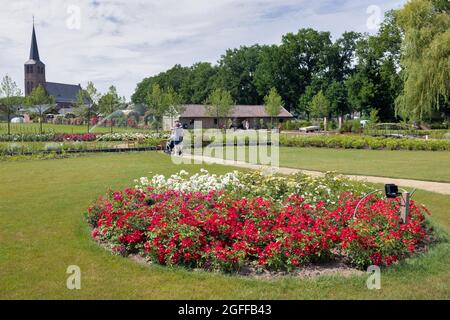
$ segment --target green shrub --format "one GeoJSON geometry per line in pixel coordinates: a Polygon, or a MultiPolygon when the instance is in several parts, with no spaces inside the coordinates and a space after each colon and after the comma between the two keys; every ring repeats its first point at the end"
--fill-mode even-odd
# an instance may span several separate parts
{"type": "Polygon", "coordinates": [[[391,150],[397,150],[401,148],[401,141],[400,141],[397,139],[386,139],[386,149],[391,150]]]}
{"type": "Polygon", "coordinates": [[[356,119],[352,121],[352,125],[351,129],[352,133],[362,133],[362,129],[361,125],[360,120],[356,119]]]}
{"type": "Polygon", "coordinates": [[[450,140],[433,140],[411,139],[389,138],[365,136],[347,135],[336,135],[332,136],[326,135],[298,135],[294,136],[290,135],[280,135],[280,146],[301,147],[321,147],[334,148],[357,149],[388,150],[414,150],[437,151],[450,151],[450,140]]]}
{"type": "Polygon", "coordinates": [[[368,139],[367,143],[370,149],[375,150],[380,150],[385,148],[386,146],[387,141],[383,141],[386,139],[382,139],[372,138],[373,139],[368,139]]]}

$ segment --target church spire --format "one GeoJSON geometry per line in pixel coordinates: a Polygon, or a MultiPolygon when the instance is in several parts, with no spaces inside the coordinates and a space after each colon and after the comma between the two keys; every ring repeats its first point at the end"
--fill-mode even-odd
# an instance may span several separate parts
{"type": "Polygon", "coordinates": [[[30,55],[29,59],[32,60],[36,61],[40,61],[39,52],[37,42],[35,29],[34,24],[34,16],[33,18],[33,23],[32,38],[31,42],[30,55]]]}

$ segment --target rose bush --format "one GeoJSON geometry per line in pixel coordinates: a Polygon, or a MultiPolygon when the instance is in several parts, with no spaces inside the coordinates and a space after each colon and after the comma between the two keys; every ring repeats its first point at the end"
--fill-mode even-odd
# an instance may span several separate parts
{"type": "Polygon", "coordinates": [[[170,135],[166,133],[159,133],[153,132],[155,133],[115,133],[103,134],[100,138],[101,140],[106,141],[144,141],[150,139],[165,139],[169,138],[170,135]]]}
{"type": "Polygon", "coordinates": [[[97,139],[97,135],[92,133],[87,133],[83,134],[59,134],[55,135],[55,141],[94,141],[97,139]]]}
{"type": "Polygon", "coordinates": [[[301,173],[288,176],[268,175],[262,172],[243,172],[235,171],[222,175],[210,174],[206,169],[201,169],[200,173],[189,176],[189,173],[183,170],[176,174],[166,177],[162,175],[156,175],[151,178],[143,177],[135,181],[137,183],[136,188],[143,189],[149,187],[153,188],[156,192],[161,192],[171,190],[176,190],[186,192],[208,192],[212,190],[223,190],[227,196],[235,199],[261,197],[277,202],[282,202],[292,195],[301,195],[306,203],[315,203],[321,200],[325,202],[327,206],[335,206],[341,194],[347,192],[358,194],[368,193],[371,189],[366,185],[360,182],[353,181],[330,171],[321,177],[312,177],[301,173]]]}
{"type": "MultiPolygon", "coordinates": [[[[320,199],[313,202],[298,194],[275,197],[256,196],[247,198],[228,192],[227,188],[196,191],[170,189],[163,183],[164,187],[141,186],[120,191],[112,191],[89,208],[87,218],[93,228],[92,236],[110,247],[113,252],[121,255],[140,254],[156,263],[167,265],[181,265],[191,268],[228,271],[238,270],[245,265],[259,269],[276,270],[291,270],[304,264],[335,259],[342,259],[350,264],[361,268],[370,265],[389,265],[412,254],[419,248],[428,232],[425,222],[426,209],[412,202],[410,220],[404,225],[399,218],[399,200],[386,200],[371,196],[364,200],[357,215],[353,217],[354,210],[362,195],[349,192],[342,193],[334,205],[320,199]]],[[[223,177],[240,174],[232,173],[223,177]]],[[[161,176],[155,180],[162,181],[161,176]]]]}

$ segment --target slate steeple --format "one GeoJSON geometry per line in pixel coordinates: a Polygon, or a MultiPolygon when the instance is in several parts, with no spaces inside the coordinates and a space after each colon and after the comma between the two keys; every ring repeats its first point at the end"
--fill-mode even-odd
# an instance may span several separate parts
{"type": "Polygon", "coordinates": [[[33,24],[31,44],[30,50],[29,61],[25,62],[24,69],[24,82],[25,94],[26,96],[30,95],[34,88],[40,85],[45,88],[46,84],[45,69],[45,65],[40,59],[35,28],[34,21],[33,17],[33,24]]]}
{"type": "Polygon", "coordinates": [[[32,60],[36,61],[40,61],[39,52],[37,42],[36,34],[34,24],[33,22],[32,38],[31,43],[30,54],[29,59],[32,60]]]}

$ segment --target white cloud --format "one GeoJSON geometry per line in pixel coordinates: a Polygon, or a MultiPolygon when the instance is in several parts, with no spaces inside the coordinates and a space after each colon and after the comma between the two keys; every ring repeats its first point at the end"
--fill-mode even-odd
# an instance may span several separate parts
{"type": "Polygon", "coordinates": [[[23,80],[23,63],[27,60],[30,44],[32,15],[36,15],[36,28],[41,58],[46,64],[48,81],[82,84],[92,80],[102,92],[112,84],[117,86],[120,93],[129,97],[133,92],[137,83],[145,77],[165,70],[176,64],[189,65],[198,61],[216,62],[227,48],[233,48],[242,45],[279,43],[283,34],[307,27],[311,27],[324,31],[330,31],[335,38],[347,30],[374,32],[366,27],[367,14],[366,10],[369,5],[378,5],[383,12],[403,4],[405,0],[372,0],[368,1],[330,0],[174,0],[147,1],[143,0],[14,0],[0,0],[0,76],[8,73],[20,84],[23,80]],[[66,23],[70,16],[67,10],[69,6],[79,6],[81,15],[80,30],[69,29],[66,23]]]}

